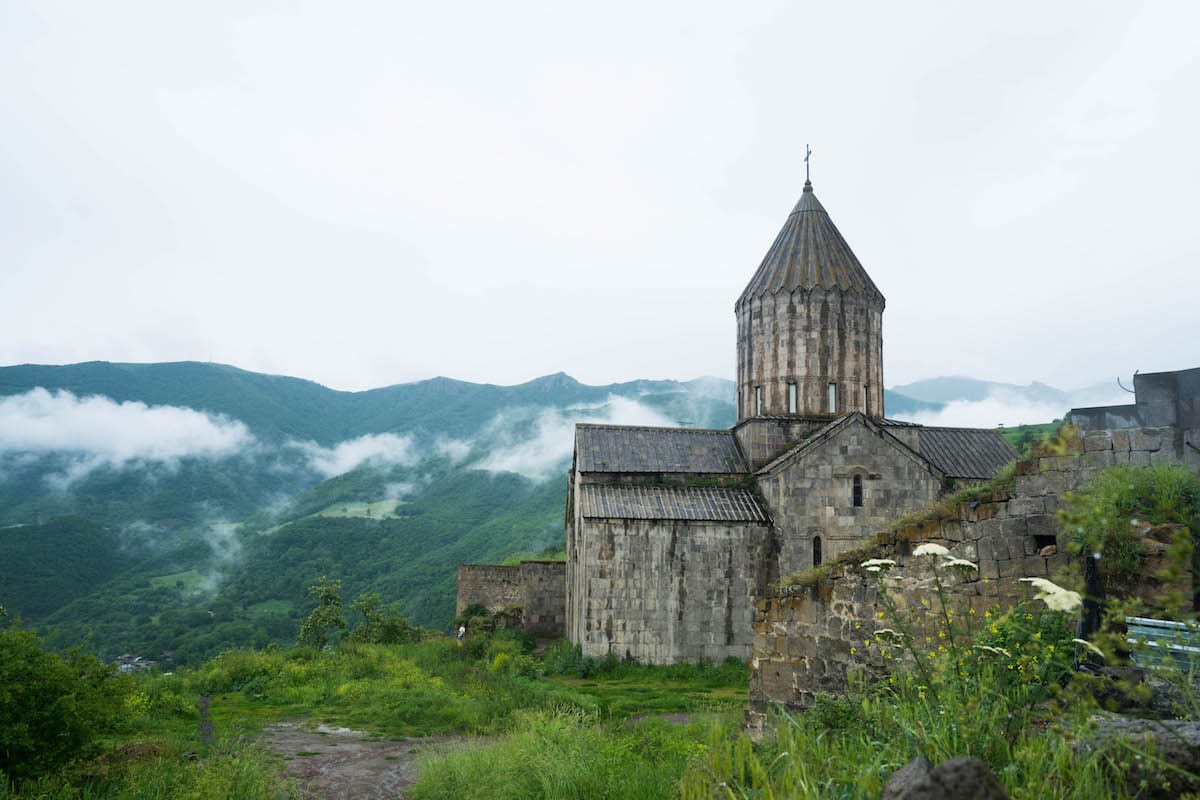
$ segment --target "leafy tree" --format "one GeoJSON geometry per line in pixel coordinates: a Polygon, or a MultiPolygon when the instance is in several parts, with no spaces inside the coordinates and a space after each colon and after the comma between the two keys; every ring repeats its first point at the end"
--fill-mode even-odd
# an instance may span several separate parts
{"type": "Polygon", "coordinates": [[[23,627],[18,620],[0,628],[0,772],[18,778],[35,777],[79,755],[116,717],[129,683],[114,668],[91,655],[75,649],[65,657],[41,648],[37,634],[23,627]]]}
{"type": "Polygon", "coordinates": [[[299,635],[299,644],[321,649],[332,642],[335,632],[346,628],[346,622],[343,616],[343,602],[341,592],[342,583],[340,579],[331,581],[325,576],[320,576],[318,583],[308,588],[308,594],[317,600],[317,605],[302,622],[299,635]]]}
{"type": "Polygon", "coordinates": [[[410,643],[419,639],[419,631],[400,611],[397,603],[382,604],[381,596],[377,593],[361,595],[351,607],[351,611],[359,615],[362,620],[346,637],[353,642],[383,644],[410,643]]]}

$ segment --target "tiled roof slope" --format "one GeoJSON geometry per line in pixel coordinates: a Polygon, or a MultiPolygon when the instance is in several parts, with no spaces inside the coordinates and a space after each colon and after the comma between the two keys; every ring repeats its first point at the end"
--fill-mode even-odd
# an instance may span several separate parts
{"type": "Polygon", "coordinates": [[[802,195],[755,274],[738,300],[738,306],[754,297],[798,290],[833,289],[865,295],[883,304],[884,298],[846,242],[813,192],[811,183],[806,181],[802,195]]]}
{"type": "Polygon", "coordinates": [[[584,518],[738,522],[768,524],[769,518],[754,493],[746,489],[709,487],[631,486],[624,485],[586,484],[581,487],[581,510],[584,518]]]}
{"type": "Polygon", "coordinates": [[[1000,468],[1018,458],[1019,454],[999,432],[993,430],[931,427],[922,427],[918,430],[920,454],[945,473],[949,478],[982,479],[992,478],[1000,468]]]}
{"type": "Polygon", "coordinates": [[[747,471],[732,431],[577,424],[576,429],[576,468],[583,472],[688,473],[743,473],[747,471]]]}

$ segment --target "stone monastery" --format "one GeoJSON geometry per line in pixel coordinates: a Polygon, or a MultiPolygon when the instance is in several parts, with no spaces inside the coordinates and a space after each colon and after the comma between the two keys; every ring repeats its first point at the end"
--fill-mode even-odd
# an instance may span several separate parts
{"type": "Polygon", "coordinates": [[[885,418],[881,324],[885,300],[805,180],[801,197],[734,307],[737,323],[737,425],[729,431],[578,424],[566,508],[565,595],[550,590],[546,570],[562,566],[529,561],[510,576],[499,575],[497,567],[460,566],[458,608],[486,599],[485,605],[522,605],[526,629],[547,635],[564,634],[590,657],[615,656],[653,663],[751,657],[756,609],[780,578],[836,557],[901,514],[926,507],[961,484],[986,480],[1018,455],[1000,434],[991,430],[927,427],[885,418]]]}
{"type": "Polygon", "coordinates": [[[756,607],[780,577],[830,560],[907,511],[925,508],[957,484],[986,480],[1018,455],[1000,434],[990,430],[926,427],[885,418],[881,326],[885,300],[806,181],[800,199],[733,308],[737,319],[737,425],[731,430],[671,429],[578,424],[566,512],[566,634],[588,656],[614,655],[654,663],[750,656],[756,607]]]}

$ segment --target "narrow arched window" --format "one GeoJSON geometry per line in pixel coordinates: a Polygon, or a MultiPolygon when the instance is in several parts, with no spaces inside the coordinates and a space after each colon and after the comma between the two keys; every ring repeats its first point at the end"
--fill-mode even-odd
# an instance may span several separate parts
{"type": "Polygon", "coordinates": [[[812,566],[819,566],[822,562],[822,544],[820,536],[814,536],[812,542],[812,566]]]}
{"type": "Polygon", "coordinates": [[[837,384],[832,382],[828,384],[828,413],[836,413],[838,409],[837,384]]]}
{"type": "Polygon", "coordinates": [[[797,386],[795,382],[787,382],[787,391],[788,413],[792,414],[796,414],[798,409],[797,386]]]}
{"type": "Polygon", "coordinates": [[[861,475],[854,475],[852,482],[852,505],[855,507],[863,507],[863,484],[861,475]]]}
{"type": "Polygon", "coordinates": [[[756,386],[754,390],[755,404],[755,415],[762,415],[762,390],[761,386],[756,386]]]}

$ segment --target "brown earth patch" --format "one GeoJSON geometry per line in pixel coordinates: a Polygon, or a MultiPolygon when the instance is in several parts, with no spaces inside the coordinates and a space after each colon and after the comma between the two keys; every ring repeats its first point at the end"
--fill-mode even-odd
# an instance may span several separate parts
{"type": "Polygon", "coordinates": [[[367,800],[402,799],[416,780],[419,761],[426,755],[470,745],[473,740],[458,736],[436,736],[393,741],[381,739],[364,732],[324,725],[313,728],[301,720],[268,725],[259,737],[260,744],[283,757],[286,774],[297,782],[305,797],[314,800],[346,800],[361,798],[367,800]]]}

